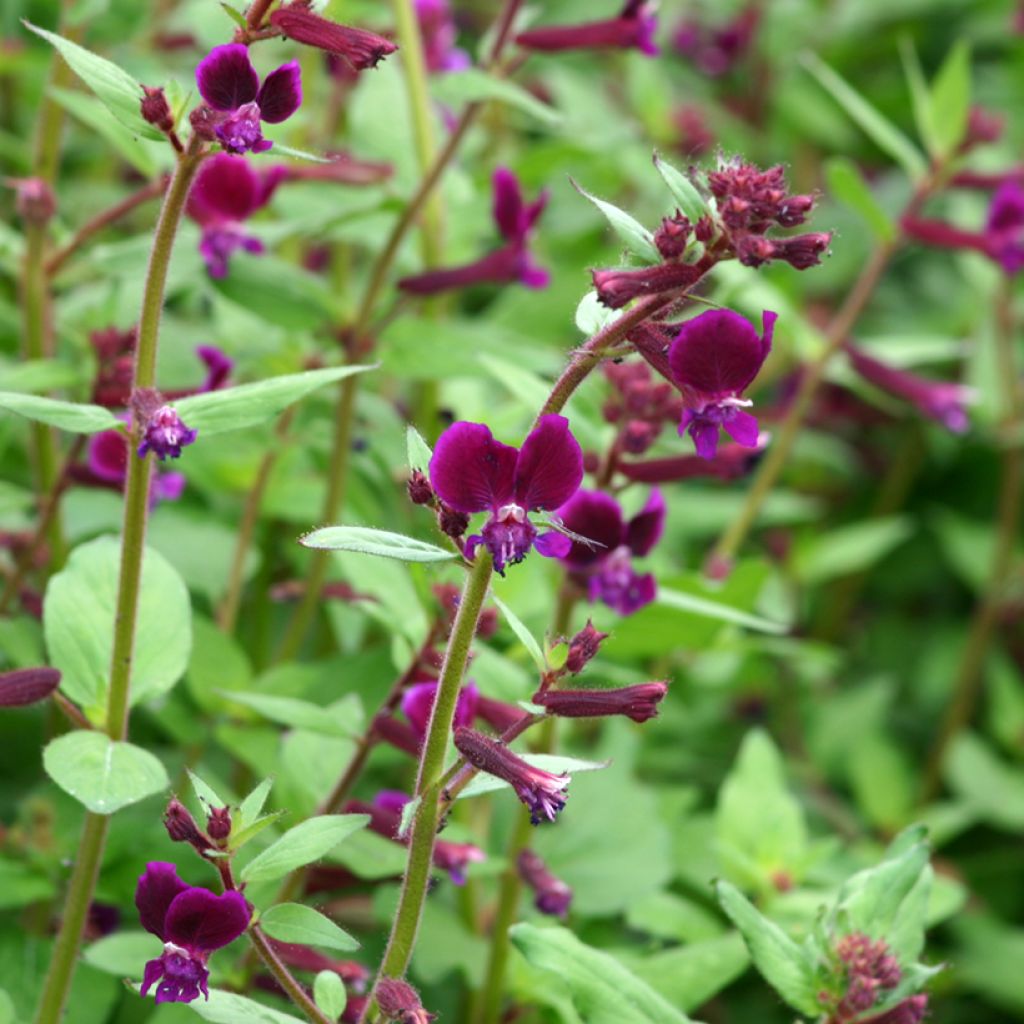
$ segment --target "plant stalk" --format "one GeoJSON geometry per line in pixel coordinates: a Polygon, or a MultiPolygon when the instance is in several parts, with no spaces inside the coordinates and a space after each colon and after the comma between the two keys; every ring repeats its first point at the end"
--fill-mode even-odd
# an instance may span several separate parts
{"type": "Polygon", "coordinates": [[[311,997],[276,954],[267,938],[255,923],[249,929],[248,934],[251,942],[265,965],[274,977],[280,987],[313,1024],[332,1024],[331,1020],[321,1012],[311,997]]]}

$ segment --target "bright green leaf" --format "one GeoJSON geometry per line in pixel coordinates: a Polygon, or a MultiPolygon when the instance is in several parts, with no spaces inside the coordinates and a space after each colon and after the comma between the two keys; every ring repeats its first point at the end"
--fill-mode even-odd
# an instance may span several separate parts
{"type": "Polygon", "coordinates": [[[655,245],[652,233],[630,215],[613,204],[591,194],[574,181],[573,185],[579,193],[591,202],[604,216],[612,228],[630,251],[640,258],[652,263],[660,263],[662,258],[655,245]]]}
{"type": "Polygon", "coordinates": [[[315,946],[346,952],[359,948],[359,943],[320,911],[302,904],[285,903],[275,905],[260,915],[260,927],[270,936],[283,942],[315,946]]]}
{"type": "Polygon", "coordinates": [[[413,424],[408,424],[406,431],[406,439],[407,461],[410,470],[418,470],[425,474],[429,472],[429,466],[433,453],[427,442],[413,424]]]}
{"type": "Polygon", "coordinates": [[[339,1020],[347,1004],[347,991],[341,978],[334,970],[325,970],[320,972],[315,976],[313,984],[313,992],[314,1000],[318,1006],[330,1020],[339,1020]]]}
{"type": "Polygon", "coordinates": [[[304,547],[332,550],[357,552],[411,562],[431,562],[446,561],[456,558],[456,553],[410,537],[390,532],[361,527],[331,526],[318,529],[302,536],[299,541],[304,547]]]}
{"type": "Polygon", "coordinates": [[[655,154],[653,160],[656,168],[670,190],[681,213],[694,224],[708,213],[706,201],[689,177],[655,154]]]}
{"type": "Polygon", "coordinates": [[[861,216],[880,241],[892,241],[896,236],[896,227],[875,199],[861,172],[854,162],[845,157],[835,157],[826,162],[825,168],[828,190],[833,197],[848,206],[861,216]]]}
{"type": "Polygon", "coordinates": [[[546,663],[543,651],[535,638],[519,617],[499,598],[495,595],[493,599],[505,618],[514,633],[527,650],[539,671],[544,672],[546,668],[546,663]]]}
{"type": "Polygon", "coordinates": [[[788,633],[788,626],[782,623],[772,621],[719,602],[693,594],[659,587],[656,600],[658,604],[696,615],[731,623],[760,632],[776,634],[788,633]]]}
{"type": "Polygon", "coordinates": [[[356,695],[350,694],[331,705],[325,706],[295,698],[256,693],[232,692],[224,695],[235,703],[251,708],[266,718],[293,728],[301,728],[338,737],[351,737],[359,734],[363,718],[362,707],[356,695]]]}
{"type": "Polygon", "coordinates": [[[480,69],[473,68],[434,77],[431,84],[431,94],[438,102],[452,106],[466,103],[493,100],[509,105],[549,125],[556,124],[561,120],[561,115],[522,87],[506,79],[497,78],[480,69]]]}
{"type": "Polygon", "coordinates": [[[112,429],[123,429],[124,425],[110,410],[100,406],[68,402],[35,395],[3,391],[0,395],[0,408],[34,421],[39,422],[71,432],[89,434],[112,429]]]}
{"type": "Polygon", "coordinates": [[[369,821],[369,815],[352,814],[348,815],[324,815],[307,820],[292,828],[271,846],[262,852],[244,867],[240,876],[242,881],[251,882],[273,880],[323,857],[354,832],[364,827],[369,821]]]}
{"type": "Polygon", "coordinates": [[[208,999],[196,999],[187,1004],[188,1008],[210,1024],[290,1024],[306,1024],[305,1018],[300,1018],[278,1011],[246,997],[216,990],[210,990],[208,999]]]}
{"type": "Polygon", "coordinates": [[[954,153],[963,141],[967,130],[971,101],[971,51],[969,43],[961,38],[952,48],[931,85],[928,104],[929,142],[937,156],[945,157],[954,153]]]}

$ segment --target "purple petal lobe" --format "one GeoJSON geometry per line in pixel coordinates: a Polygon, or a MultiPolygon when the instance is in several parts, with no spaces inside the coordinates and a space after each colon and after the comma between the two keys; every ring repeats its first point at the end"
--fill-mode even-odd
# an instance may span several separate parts
{"type": "Polygon", "coordinates": [[[560,415],[547,414],[541,417],[537,425],[526,438],[515,466],[514,492],[517,504],[529,510],[553,510],[566,503],[578,489],[583,478],[583,463],[582,450],[570,431],[568,420],[560,415]]]}
{"type": "Polygon", "coordinates": [[[697,454],[702,458],[709,460],[714,458],[717,452],[719,433],[718,425],[698,418],[693,420],[689,427],[689,432],[695,444],[697,454]]]}
{"type": "Polygon", "coordinates": [[[109,430],[93,435],[89,442],[88,453],[88,465],[93,474],[100,479],[108,482],[117,483],[123,482],[127,471],[128,445],[126,437],[120,430],[109,430]]]}
{"type": "Polygon", "coordinates": [[[556,531],[550,531],[538,536],[534,543],[534,547],[542,556],[563,559],[567,556],[573,545],[572,539],[556,531]]]}
{"type": "Polygon", "coordinates": [[[263,138],[260,123],[260,108],[254,101],[242,106],[218,124],[215,130],[216,137],[227,152],[238,155],[251,151],[257,153],[269,149],[273,144],[263,138]]]}
{"type": "Polygon", "coordinates": [[[518,179],[512,171],[501,166],[495,171],[492,179],[493,197],[493,217],[503,237],[509,241],[521,241],[528,227],[525,214],[521,189],[518,179]]]}
{"type": "Polygon", "coordinates": [[[244,897],[234,890],[217,895],[203,888],[189,888],[173,900],[168,910],[166,920],[166,940],[190,950],[198,952],[208,952],[226,945],[242,934],[248,926],[251,915],[244,897]]]}
{"type": "Polygon", "coordinates": [[[514,448],[496,441],[486,425],[460,421],[448,428],[438,440],[429,468],[431,484],[443,501],[456,510],[468,514],[488,509],[495,509],[511,501],[518,451],[514,448]]]}
{"type": "Polygon", "coordinates": [[[567,564],[577,569],[589,566],[604,558],[622,542],[623,532],[623,522],[620,506],[614,498],[603,492],[579,490],[568,502],[557,510],[557,514],[567,529],[594,542],[594,546],[573,541],[566,557],[567,564]]]}
{"type": "Polygon", "coordinates": [[[259,87],[258,75],[252,64],[247,47],[241,44],[228,44],[215,47],[199,64],[196,71],[197,86],[201,95],[208,105],[220,111],[233,111],[256,98],[259,87]]]}
{"type": "Polygon", "coordinates": [[[284,121],[297,111],[302,101],[302,92],[300,67],[298,61],[291,61],[277,68],[266,77],[260,88],[256,99],[260,109],[261,119],[269,123],[279,123],[284,121]]]}
{"type": "Polygon", "coordinates": [[[651,493],[642,510],[627,523],[625,536],[626,542],[634,555],[643,556],[650,552],[662,535],[665,521],[666,509],[664,498],[660,491],[655,489],[651,493]]]}
{"type": "Polygon", "coordinates": [[[144,997],[148,994],[149,989],[162,977],[164,968],[163,961],[163,957],[149,961],[145,964],[143,980],[140,990],[140,995],[144,997]]]}
{"type": "Polygon", "coordinates": [[[750,414],[736,409],[732,415],[723,420],[722,426],[729,435],[738,443],[746,447],[757,447],[759,432],[756,418],[750,414]]]}
{"type": "Polygon", "coordinates": [[[673,376],[679,386],[707,395],[739,394],[755,377],[767,354],[755,330],[746,319],[728,310],[710,310],[684,324],[669,351],[669,361],[673,376]]]}
{"type": "Polygon", "coordinates": [[[135,901],[140,917],[140,922],[144,928],[165,942],[168,937],[165,933],[165,921],[169,907],[176,897],[191,888],[178,877],[175,864],[164,862],[149,862],[137,885],[135,895],[135,901]]]}
{"type": "Polygon", "coordinates": [[[520,274],[520,282],[525,286],[534,290],[539,290],[547,287],[550,282],[550,271],[532,262],[527,256],[523,262],[523,268],[520,274]]]}
{"type": "Polygon", "coordinates": [[[252,215],[262,204],[262,181],[248,160],[235,158],[227,153],[218,153],[206,160],[199,171],[189,196],[187,211],[192,218],[204,225],[221,221],[242,221],[252,215]]]}

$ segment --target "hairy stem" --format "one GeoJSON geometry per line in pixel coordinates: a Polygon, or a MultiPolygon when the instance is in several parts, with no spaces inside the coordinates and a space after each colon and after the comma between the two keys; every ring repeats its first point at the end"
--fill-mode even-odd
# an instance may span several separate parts
{"type": "Polygon", "coordinates": [[[267,938],[258,925],[252,925],[249,929],[248,934],[251,942],[264,964],[274,977],[280,987],[313,1024],[332,1024],[331,1020],[321,1012],[305,989],[291,973],[277,955],[267,938]]]}

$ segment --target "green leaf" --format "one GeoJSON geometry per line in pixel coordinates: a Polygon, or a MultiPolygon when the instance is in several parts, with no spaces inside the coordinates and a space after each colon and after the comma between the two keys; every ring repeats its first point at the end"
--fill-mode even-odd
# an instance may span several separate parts
{"type": "Polygon", "coordinates": [[[567,989],[575,1007],[587,1024],[687,1024],[689,1018],[671,1005],[661,996],[609,954],[584,944],[564,927],[538,927],[528,924],[516,924],[510,931],[512,942],[533,966],[557,977],[560,989],[567,989]]]}
{"type": "Polygon", "coordinates": [[[539,644],[527,627],[511,609],[501,599],[494,595],[493,600],[501,611],[509,625],[517,637],[527,650],[539,671],[544,672],[547,666],[544,654],[539,644]]]}
{"type": "Polygon", "coordinates": [[[318,816],[301,823],[288,831],[272,845],[247,864],[241,873],[241,880],[248,882],[272,880],[323,857],[354,832],[364,827],[370,819],[367,814],[318,816]]]}
{"type": "Polygon", "coordinates": [[[124,424],[108,409],[96,405],[73,403],[34,395],[3,391],[0,395],[0,408],[33,420],[71,432],[88,434],[113,429],[124,429],[124,424]]]}
{"type": "Polygon", "coordinates": [[[306,1024],[305,1019],[286,1014],[245,997],[217,990],[210,990],[208,999],[197,999],[187,1004],[188,1008],[210,1024],[279,1024],[306,1024]]]}
{"type": "Polygon", "coordinates": [[[570,178],[575,189],[595,206],[605,217],[612,228],[629,250],[637,256],[651,263],[660,263],[662,258],[655,245],[652,233],[630,215],[612,203],[602,200],[591,194],[570,178]]]}
{"type": "Polygon", "coordinates": [[[0,377],[8,391],[23,392],[38,392],[74,386],[82,382],[82,372],[77,370],[67,363],[54,359],[35,359],[14,363],[0,358],[0,377]]]}
{"type": "Polygon", "coordinates": [[[825,168],[828,191],[833,197],[847,205],[863,218],[879,240],[892,241],[896,236],[896,227],[883,209],[879,206],[856,164],[844,157],[835,157],[826,162],[825,168]]]}
{"type": "Polygon", "coordinates": [[[273,906],[260,915],[260,927],[270,936],[280,941],[321,947],[346,952],[359,949],[359,943],[318,910],[302,904],[285,903],[273,906]]]}
{"type": "Polygon", "coordinates": [[[208,808],[220,808],[226,806],[227,802],[221,799],[214,789],[210,786],[197,774],[190,769],[186,767],[186,771],[194,791],[201,803],[208,808]]]}
{"type": "Polygon", "coordinates": [[[817,983],[814,959],[807,949],[799,945],[772,921],[762,915],[737,888],[722,879],[715,883],[716,896],[722,908],[742,934],[758,971],[789,1005],[801,1012],[817,1019],[821,1010],[817,997],[819,987],[817,983]]]}
{"type": "Polygon", "coordinates": [[[956,738],[951,745],[944,774],[951,789],[971,806],[979,815],[992,824],[1016,832],[1024,830],[1024,771],[1003,762],[977,735],[966,733],[956,738]]]}
{"type": "Polygon", "coordinates": [[[289,812],[285,810],[278,810],[258,818],[236,831],[233,826],[228,845],[231,851],[236,852],[262,831],[274,824],[281,818],[289,812]]]}
{"type": "MultiPolygon", "coordinates": [[[[560,755],[529,754],[518,756],[532,766],[554,774],[573,773],[598,770],[608,767],[609,761],[596,762],[560,755]]],[[[497,791],[504,788],[508,785],[504,780],[480,771],[459,794],[460,799],[497,791]]]]}
{"type": "Polygon", "coordinates": [[[161,762],[149,752],[130,743],[113,741],[103,732],[80,730],[60,737],[47,745],[43,753],[43,766],[54,782],[91,811],[98,814],[111,814],[121,808],[135,803],[168,787],[169,779],[161,762]]]}
{"type": "MultiPolygon", "coordinates": [[[[50,579],[44,601],[44,631],[51,664],[62,671],[61,691],[81,705],[96,723],[105,715],[116,607],[121,550],[118,539],[106,535],[75,548],[63,570],[50,579]]],[[[186,671],[191,647],[191,609],[188,591],[177,572],[159,553],[147,547],[144,551],[131,678],[131,706],[168,692],[186,671]]]]}
{"type": "Polygon", "coordinates": [[[433,452],[428,444],[413,424],[408,424],[406,432],[406,440],[407,462],[410,470],[419,470],[425,474],[429,473],[429,466],[433,452]]]}
{"type": "Polygon", "coordinates": [[[706,201],[689,177],[678,170],[655,153],[653,159],[654,164],[673,196],[681,212],[694,224],[708,213],[706,201]]]}
{"type": "Polygon", "coordinates": [[[926,147],[931,148],[930,135],[930,100],[928,87],[913,39],[908,35],[902,35],[899,41],[899,48],[904,73],[910,93],[915,124],[919,137],[926,147]]]}
{"type": "Polygon", "coordinates": [[[801,581],[807,585],[816,585],[829,580],[867,569],[878,562],[915,533],[914,523],[905,515],[883,518],[865,519],[822,532],[801,545],[795,557],[796,570],[801,581]]]}
{"type": "Polygon", "coordinates": [[[273,784],[273,778],[267,778],[251,791],[242,801],[238,808],[236,823],[241,830],[257,820],[264,806],[273,784]]]}
{"type": "Polygon", "coordinates": [[[335,158],[325,156],[294,148],[274,140],[274,147],[275,153],[279,156],[287,156],[307,162],[319,164],[329,164],[333,162],[335,158]]]}
{"type": "Polygon", "coordinates": [[[465,70],[437,76],[431,81],[431,92],[434,98],[441,103],[453,106],[465,103],[493,100],[509,105],[549,125],[553,125],[562,121],[559,112],[539,100],[525,89],[506,79],[497,78],[480,69],[472,68],[465,70]]]}
{"type": "Polygon", "coordinates": [[[71,41],[23,20],[25,27],[54,46],[74,72],[80,77],[106,106],[116,118],[135,134],[149,139],[162,140],[165,136],[142,118],[140,107],[143,96],[142,86],[120,67],[71,41]]]}
{"type": "Polygon", "coordinates": [[[240,252],[232,257],[230,272],[225,277],[212,279],[210,283],[215,290],[253,315],[272,324],[292,330],[314,330],[336,319],[335,297],[323,280],[300,267],[268,256],[255,257],[240,252]]]}
{"type": "Polygon", "coordinates": [[[624,313],[624,309],[612,310],[605,306],[599,301],[596,291],[590,290],[584,294],[577,307],[575,315],[575,321],[576,325],[584,335],[591,336],[599,332],[616,320],[624,313]]]}
{"type": "Polygon", "coordinates": [[[299,541],[305,547],[321,549],[357,552],[411,562],[430,562],[447,561],[457,557],[455,552],[444,549],[420,540],[391,532],[362,527],[330,526],[318,529],[302,536],[299,541]]]}
{"type": "Polygon", "coordinates": [[[960,39],[952,48],[932,83],[928,98],[929,147],[936,156],[945,157],[953,154],[963,141],[967,130],[971,101],[971,55],[970,44],[964,39],[960,39]]]}
{"type": "Polygon", "coordinates": [[[315,976],[313,984],[313,994],[315,1003],[330,1020],[339,1020],[347,1005],[347,992],[340,976],[334,970],[325,970],[320,972],[315,976]]]}
{"type": "Polygon", "coordinates": [[[144,931],[120,931],[85,945],[82,955],[83,961],[101,971],[121,977],[142,978],[145,963],[159,956],[162,950],[160,941],[156,936],[144,931]]]}
{"type": "Polygon", "coordinates": [[[296,698],[234,691],[223,695],[233,702],[251,708],[266,718],[290,727],[304,729],[338,737],[353,737],[359,734],[363,718],[362,706],[355,694],[349,694],[329,706],[324,706],[296,698]]]}
{"type": "Polygon", "coordinates": [[[198,430],[203,437],[250,427],[271,419],[286,408],[319,388],[346,378],[375,368],[372,364],[329,368],[279,376],[256,382],[190,396],[174,402],[174,406],[190,428],[198,430]]]}
{"type": "Polygon", "coordinates": [[[788,632],[789,627],[785,624],[766,619],[716,601],[693,594],[659,587],[656,599],[657,603],[667,607],[709,618],[731,623],[760,632],[775,634],[782,634],[788,632]]]}
{"type": "Polygon", "coordinates": [[[225,12],[239,27],[246,28],[247,22],[244,14],[229,4],[221,0],[220,5],[225,12]]]}
{"type": "Polygon", "coordinates": [[[923,177],[927,169],[927,163],[923,155],[905,135],[838,74],[814,54],[806,53],[801,56],[801,62],[820,84],[874,142],[903,168],[910,178],[916,181],[923,177]]]}

